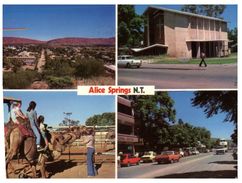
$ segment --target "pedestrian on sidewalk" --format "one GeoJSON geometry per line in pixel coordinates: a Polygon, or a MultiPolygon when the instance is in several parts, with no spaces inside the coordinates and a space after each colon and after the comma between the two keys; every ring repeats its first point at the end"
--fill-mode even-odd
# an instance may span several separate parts
{"type": "Polygon", "coordinates": [[[207,67],[207,65],[205,61],[206,56],[204,52],[202,52],[201,55],[201,59],[202,59],[199,65],[200,68],[204,62],[205,67],[207,67]]]}

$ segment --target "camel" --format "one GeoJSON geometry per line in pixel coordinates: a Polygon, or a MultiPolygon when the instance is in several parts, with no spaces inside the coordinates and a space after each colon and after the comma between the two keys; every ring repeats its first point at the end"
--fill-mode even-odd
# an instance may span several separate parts
{"type": "MultiPolygon", "coordinates": [[[[35,139],[34,137],[23,137],[20,132],[19,128],[14,128],[10,134],[10,142],[8,152],[6,158],[6,173],[8,177],[8,168],[12,168],[10,169],[14,171],[14,167],[11,165],[11,161],[15,155],[17,155],[21,150],[25,159],[27,160],[29,169],[32,173],[34,179],[36,176],[36,168],[38,165],[41,175],[41,177],[44,178],[48,177],[48,174],[45,169],[45,164],[48,159],[48,158],[44,152],[39,153],[38,154],[36,146],[35,139]]],[[[54,132],[50,132],[50,143],[49,148],[51,156],[54,160],[58,159],[61,155],[61,152],[65,150],[65,145],[69,144],[73,142],[78,138],[80,138],[80,137],[85,130],[85,127],[73,127],[70,131],[70,132],[62,134],[54,132]]]]}
{"type": "MultiPolygon", "coordinates": [[[[114,144],[115,142],[115,131],[112,129],[111,128],[105,136],[105,140],[104,147],[105,151],[109,151],[111,149],[107,149],[108,142],[109,143],[114,144]]],[[[115,148],[114,146],[113,148],[115,148]]]]}

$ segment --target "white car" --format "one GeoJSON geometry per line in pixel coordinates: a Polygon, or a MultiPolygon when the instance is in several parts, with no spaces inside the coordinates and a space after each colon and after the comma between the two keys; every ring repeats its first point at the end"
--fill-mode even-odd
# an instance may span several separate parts
{"type": "Polygon", "coordinates": [[[192,150],[192,155],[198,155],[199,153],[199,151],[197,150],[192,150]]]}
{"type": "Polygon", "coordinates": [[[142,65],[142,61],[137,59],[134,59],[134,57],[130,55],[121,55],[119,56],[118,57],[118,66],[120,67],[124,67],[131,68],[132,66],[136,66],[138,68],[142,65]]]}
{"type": "Polygon", "coordinates": [[[147,151],[149,152],[145,152],[143,156],[142,155],[141,160],[143,163],[148,162],[154,162],[155,161],[156,153],[152,151],[147,151]]]}

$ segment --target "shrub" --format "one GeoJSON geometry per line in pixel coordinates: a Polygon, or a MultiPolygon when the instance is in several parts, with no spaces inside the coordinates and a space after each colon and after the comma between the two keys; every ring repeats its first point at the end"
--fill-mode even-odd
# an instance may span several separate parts
{"type": "Polygon", "coordinates": [[[96,60],[83,60],[77,65],[75,73],[76,78],[77,77],[86,78],[84,79],[89,78],[90,78],[94,76],[99,76],[103,74],[104,74],[104,67],[103,62],[96,60]]]}
{"type": "Polygon", "coordinates": [[[6,89],[24,89],[30,86],[34,80],[38,80],[40,79],[40,75],[35,71],[29,70],[25,70],[27,71],[19,71],[15,73],[13,72],[9,72],[3,73],[3,87],[6,89]]]}
{"type": "Polygon", "coordinates": [[[70,88],[73,84],[73,83],[70,77],[67,76],[63,77],[48,76],[46,79],[50,88],[61,89],[66,88],[70,88]]]}

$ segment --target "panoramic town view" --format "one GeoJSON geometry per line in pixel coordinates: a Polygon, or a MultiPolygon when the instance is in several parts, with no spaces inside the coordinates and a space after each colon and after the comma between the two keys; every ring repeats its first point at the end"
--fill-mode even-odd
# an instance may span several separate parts
{"type": "Polygon", "coordinates": [[[237,178],[237,91],[175,91],[173,92],[157,92],[152,96],[118,96],[118,178],[237,178]]]}
{"type": "Polygon", "coordinates": [[[158,89],[184,89],[189,88],[193,89],[214,88],[237,88],[237,5],[134,5],[119,5],[118,8],[118,71],[118,85],[154,85],[158,89]]]}
{"type": "Polygon", "coordinates": [[[108,5],[92,6],[83,5],[75,6],[71,6],[57,5],[53,6],[43,5],[5,5],[3,8],[3,37],[3,88],[8,89],[70,89],[75,88],[79,85],[115,85],[115,6],[108,5]],[[40,11],[45,13],[40,16],[40,11]],[[90,10],[94,13],[89,14],[90,10]]]}
{"type": "Polygon", "coordinates": [[[4,92],[4,120],[5,142],[6,164],[6,177],[11,178],[84,178],[90,177],[101,178],[115,178],[115,96],[77,96],[75,92],[4,92]],[[95,142],[92,145],[95,152],[89,157],[90,144],[86,145],[86,139],[89,139],[89,130],[93,130],[93,137],[95,142]],[[93,170],[89,171],[90,161],[93,161],[93,170]],[[45,127],[45,130],[42,129],[42,123],[45,127]],[[36,117],[30,117],[35,113],[36,117]],[[21,113],[22,115],[15,115],[21,113]]]}

